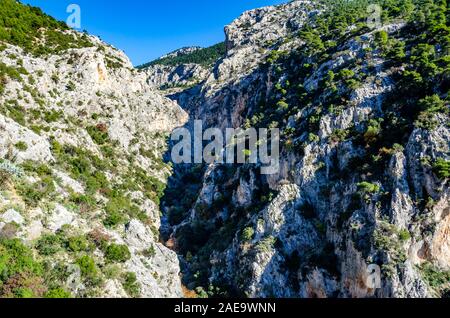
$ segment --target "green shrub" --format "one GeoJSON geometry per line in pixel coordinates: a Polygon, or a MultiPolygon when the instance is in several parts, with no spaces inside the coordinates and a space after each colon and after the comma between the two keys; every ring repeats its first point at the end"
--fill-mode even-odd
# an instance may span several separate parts
{"type": "Polygon", "coordinates": [[[427,263],[419,267],[421,271],[423,277],[430,287],[434,289],[435,291],[439,293],[443,292],[445,288],[447,288],[450,281],[450,271],[445,271],[436,267],[429,263],[427,263]]]}
{"type": "Polygon", "coordinates": [[[109,142],[109,136],[106,128],[102,125],[99,125],[95,126],[91,126],[86,128],[87,131],[95,143],[99,145],[103,145],[108,142],[109,142]]]}
{"type": "Polygon", "coordinates": [[[137,184],[142,184],[144,194],[158,205],[160,204],[160,199],[164,196],[164,192],[167,186],[157,178],[149,176],[147,172],[140,168],[136,168],[134,175],[137,184]]]}
{"type": "Polygon", "coordinates": [[[306,53],[310,55],[314,55],[322,52],[325,51],[325,46],[322,40],[318,31],[310,28],[306,28],[305,30],[301,31],[299,35],[301,39],[305,42],[306,53]]]}
{"type": "Polygon", "coordinates": [[[377,120],[370,120],[366,131],[364,135],[364,139],[368,144],[373,143],[377,140],[381,132],[381,125],[379,121],[377,120]]]}
{"type": "Polygon", "coordinates": [[[44,235],[37,241],[36,248],[38,250],[39,254],[46,256],[50,256],[55,254],[61,250],[61,239],[58,235],[48,234],[49,235],[44,235]]]}
{"type": "Polygon", "coordinates": [[[253,228],[252,227],[248,227],[244,229],[241,236],[241,240],[245,242],[248,242],[252,240],[254,236],[255,232],[253,228]]]}
{"type": "Polygon", "coordinates": [[[17,298],[26,299],[35,298],[35,296],[34,291],[29,288],[16,288],[14,291],[14,297],[17,298]]]}
{"type": "Polygon", "coordinates": [[[409,231],[407,230],[400,230],[398,233],[398,234],[400,241],[404,241],[402,242],[408,241],[411,237],[411,235],[409,231]]]}
{"type": "Polygon", "coordinates": [[[107,215],[106,219],[104,220],[104,224],[109,227],[113,227],[126,222],[130,218],[136,218],[142,221],[145,221],[147,217],[144,212],[139,209],[136,205],[132,203],[129,197],[124,195],[121,191],[114,191],[116,190],[110,192],[110,199],[105,208],[107,215]]]}
{"type": "Polygon", "coordinates": [[[82,236],[78,236],[74,237],[70,237],[67,241],[67,247],[70,251],[75,252],[89,252],[93,250],[93,246],[92,245],[86,237],[82,236]]]}
{"type": "Polygon", "coordinates": [[[380,192],[381,189],[379,185],[367,182],[362,182],[357,184],[359,191],[363,194],[374,194],[380,192]]]}
{"type": "Polygon", "coordinates": [[[10,278],[18,274],[25,273],[29,273],[30,275],[41,276],[43,272],[42,264],[34,260],[32,251],[27,247],[18,239],[0,239],[0,286],[10,278]]]}
{"type": "Polygon", "coordinates": [[[289,108],[289,104],[284,100],[279,100],[281,101],[277,102],[277,110],[280,111],[285,111],[289,108]]]}
{"type": "MultiPolygon", "coordinates": [[[[4,92],[4,87],[9,79],[13,79],[17,81],[21,81],[21,77],[19,72],[18,71],[18,70],[13,67],[8,66],[2,62],[0,62],[0,93],[4,92]]],[[[1,38],[1,28],[0,30],[0,40],[1,38]]]]}
{"type": "Polygon", "coordinates": [[[28,272],[21,272],[6,280],[1,287],[0,296],[2,298],[39,298],[43,296],[46,290],[46,286],[44,285],[44,281],[41,277],[28,272]]]}
{"type": "Polygon", "coordinates": [[[25,183],[21,184],[17,187],[18,192],[23,198],[26,204],[33,207],[37,206],[43,198],[48,196],[55,191],[55,187],[53,179],[49,176],[47,176],[36,182],[32,184],[25,183]]]}
{"type": "Polygon", "coordinates": [[[348,136],[349,135],[349,131],[347,130],[337,129],[335,130],[334,130],[330,136],[330,140],[331,140],[334,142],[338,142],[345,141],[345,140],[348,136]]]}
{"type": "Polygon", "coordinates": [[[309,133],[308,138],[309,141],[312,142],[318,142],[320,141],[320,137],[313,133],[309,133]]]}
{"type": "Polygon", "coordinates": [[[17,101],[8,101],[5,106],[6,110],[6,115],[19,124],[23,126],[27,125],[26,124],[26,120],[25,116],[26,112],[24,108],[21,106],[19,106],[17,101]]]}
{"type": "Polygon", "coordinates": [[[45,295],[45,298],[61,299],[72,298],[72,297],[71,293],[60,287],[58,288],[52,289],[48,291],[45,295]]]}
{"type": "Polygon", "coordinates": [[[140,286],[138,280],[137,282],[136,274],[132,272],[128,272],[124,274],[124,275],[122,284],[124,289],[127,293],[129,296],[134,297],[136,298],[140,296],[140,286]]]}
{"type": "Polygon", "coordinates": [[[74,84],[72,81],[69,81],[67,85],[66,84],[66,89],[69,91],[74,91],[76,88],[75,82],[74,84]]]}
{"type": "Polygon", "coordinates": [[[143,255],[146,257],[151,258],[155,256],[156,254],[155,248],[152,246],[147,249],[143,251],[143,255]]]}
{"type": "Polygon", "coordinates": [[[257,246],[257,249],[262,252],[270,252],[273,248],[275,245],[277,241],[277,238],[273,236],[268,236],[259,242],[257,246]]]}
{"type": "Polygon", "coordinates": [[[131,254],[128,248],[129,247],[125,245],[111,244],[106,248],[105,252],[105,256],[108,262],[116,262],[123,263],[127,261],[131,258],[131,254]]]}
{"type": "Polygon", "coordinates": [[[85,157],[85,156],[82,155],[71,158],[68,163],[71,165],[70,169],[72,176],[76,178],[80,178],[83,176],[89,175],[92,169],[90,161],[85,157]]]}
{"type": "Polygon", "coordinates": [[[48,123],[56,122],[60,120],[62,118],[63,114],[63,113],[59,111],[55,111],[54,110],[50,111],[46,111],[44,114],[44,120],[48,123]]]}
{"type": "Polygon", "coordinates": [[[120,224],[121,224],[125,223],[127,219],[126,216],[119,212],[114,210],[107,212],[107,216],[103,222],[104,225],[108,227],[112,228],[120,224]]]}
{"type": "Polygon", "coordinates": [[[97,171],[91,175],[86,177],[86,188],[87,192],[93,194],[97,192],[98,190],[103,189],[107,189],[109,186],[109,182],[104,173],[100,172],[101,171],[97,171]]]}
{"type": "Polygon", "coordinates": [[[69,202],[71,202],[78,206],[81,212],[88,212],[92,210],[96,205],[97,201],[96,200],[93,196],[89,195],[84,195],[80,194],[72,193],[69,198],[69,202]]]}
{"type": "Polygon", "coordinates": [[[375,41],[381,48],[385,48],[388,43],[389,37],[388,33],[387,32],[383,30],[384,31],[379,31],[375,33],[375,41]]]}
{"type": "Polygon", "coordinates": [[[99,271],[96,265],[94,260],[89,256],[88,255],[84,255],[77,259],[76,262],[80,269],[82,277],[89,283],[94,285],[98,283],[99,281],[99,271]]]}
{"type": "Polygon", "coordinates": [[[25,142],[21,141],[17,143],[16,142],[15,147],[20,151],[24,151],[28,150],[28,146],[25,142]]]}
{"type": "Polygon", "coordinates": [[[22,167],[25,171],[35,173],[41,178],[47,177],[51,177],[53,174],[51,169],[45,164],[41,164],[31,161],[24,161],[26,162],[22,163],[22,167]]]}

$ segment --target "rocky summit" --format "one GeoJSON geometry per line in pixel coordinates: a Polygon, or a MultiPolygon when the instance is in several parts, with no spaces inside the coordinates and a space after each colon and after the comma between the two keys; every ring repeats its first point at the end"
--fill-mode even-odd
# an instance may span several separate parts
{"type": "Polygon", "coordinates": [[[38,10],[13,0],[0,0],[0,297],[108,297],[177,298],[181,297],[396,298],[448,297],[450,293],[450,123],[449,119],[450,61],[450,10],[446,0],[390,0],[368,1],[297,0],[245,12],[225,28],[225,42],[207,48],[185,47],[135,69],[123,52],[86,33],[77,32],[38,10]],[[204,128],[277,128],[281,131],[279,173],[266,175],[261,173],[261,164],[172,163],[170,134],[180,126],[192,130],[196,120],[202,120],[204,128]]]}

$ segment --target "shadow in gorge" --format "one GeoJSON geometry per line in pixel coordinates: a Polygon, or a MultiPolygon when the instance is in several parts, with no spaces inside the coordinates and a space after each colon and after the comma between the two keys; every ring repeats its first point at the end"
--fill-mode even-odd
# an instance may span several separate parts
{"type": "MultiPolygon", "coordinates": [[[[162,214],[160,231],[162,241],[179,255],[183,277],[183,282],[192,289],[198,286],[207,286],[208,266],[194,266],[200,263],[208,263],[210,255],[206,250],[223,249],[231,243],[231,239],[234,235],[240,219],[245,219],[244,211],[235,211],[225,207],[232,201],[232,194],[238,186],[236,181],[224,186],[225,180],[236,174],[237,165],[224,165],[215,170],[213,178],[222,178],[224,182],[216,181],[222,186],[215,191],[222,195],[210,206],[196,203],[204,183],[211,177],[205,178],[205,172],[208,167],[204,164],[174,164],[171,160],[171,153],[174,143],[169,141],[168,151],[164,154],[164,162],[172,164],[173,173],[169,178],[160,205],[162,214]],[[192,218],[193,212],[201,217],[192,218]],[[192,262],[193,258],[202,260],[198,262],[192,262]],[[216,215],[220,213],[224,214],[220,218],[216,215]],[[235,217],[227,219],[228,214],[235,217]]],[[[241,96],[247,100],[247,107],[243,109],[242,117],[246,117],[250,113],[266,90],[264,86],[265,80],[258,80],[258,70],[242,78],[240,82],[234,84],[209,96],[203,95],[203,82],[194,87],[168,97],[177,102],[189,115],[189,121],[183,126],[192,132],[194,119],[209,119],[204,124],[204,129],[211,127],[232,127],[231,123],[236,100],[241,96]],[[253,91],[254,95],[249,95],[248,91],[253,91]]],[[[217,68],[213,71],[217,78],[217,68]]]]}

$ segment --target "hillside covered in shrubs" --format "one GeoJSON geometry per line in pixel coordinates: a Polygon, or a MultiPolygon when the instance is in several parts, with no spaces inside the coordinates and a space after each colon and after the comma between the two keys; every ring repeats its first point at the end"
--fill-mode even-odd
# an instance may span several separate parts
{"type": "Polygon", "coordinates": [[[201,48],[190,53],[184,54],[177,56],[170,56],[154,60],[154,61],[138,66],[139,69],[144,69],[150,66],[159,65],[171,66],[175,66],[183,64],[196,64],[200,65],[204,67],[210,67],[214,65],[218,60],[224,56],[226,48],[224,42],[222,42],[207,48],[201,48]]]}

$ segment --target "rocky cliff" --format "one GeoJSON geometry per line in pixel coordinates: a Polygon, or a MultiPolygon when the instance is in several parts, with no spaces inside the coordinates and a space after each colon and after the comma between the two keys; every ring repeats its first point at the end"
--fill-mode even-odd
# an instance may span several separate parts
{"type": "Polygon", "coordinates": [[[281,169],[277,175],[261,175],[259,167],[251,164],[237,165],[179,166],[170,181],[162,206],[170,229],[164,232],[168,243],[181,257],[184,283],[202,295],[264,297],[436,297],[448,295],[450,262],[449,245],[449,149],[450,145],[448,95],[448,13],[445,1],[381,1],[379,24],[368,24],[370,8],[367,2],[293,1],[285,5],[254,10],[245,13],[225,29],[227,52],[201,84],[171,96],[195,119],[202,119],[207,127],[279,127],[282,131],[281,169]],[[186,195],[181,201],[176,195],[180,190],[186,195]]]}
{"type": "MultiPolygon", "coordinates": [[[[185,123],[187,115],[177,104],[152,90],[147,83],[146,77],[134,70],[128,58],[120,51],[102,42],[98,38],[58,29],[47,29],[60,35],[59,41],[84,37],[83,45],[71,45],[66,49],[48,54],[33,52],[25,46],[9,40],[3,41],[0,56],[2,90],[0,101],[0,269],[3,274],[0,280],[0,296],[63,297],[182,297],[177,255],[159,242],[160,213],[158,203],[171,168],[161,159],[165,148],[167,135],[175,128],[185,123]]],[[[6,19],[13,10],[27,14],[23,19],[54,21],[38,13],[26,11],[26,7],[11,1],[1,1],[1,10],[6,19]]],[[[31,42],[38,38],[26,38],[31,42]]]]}

